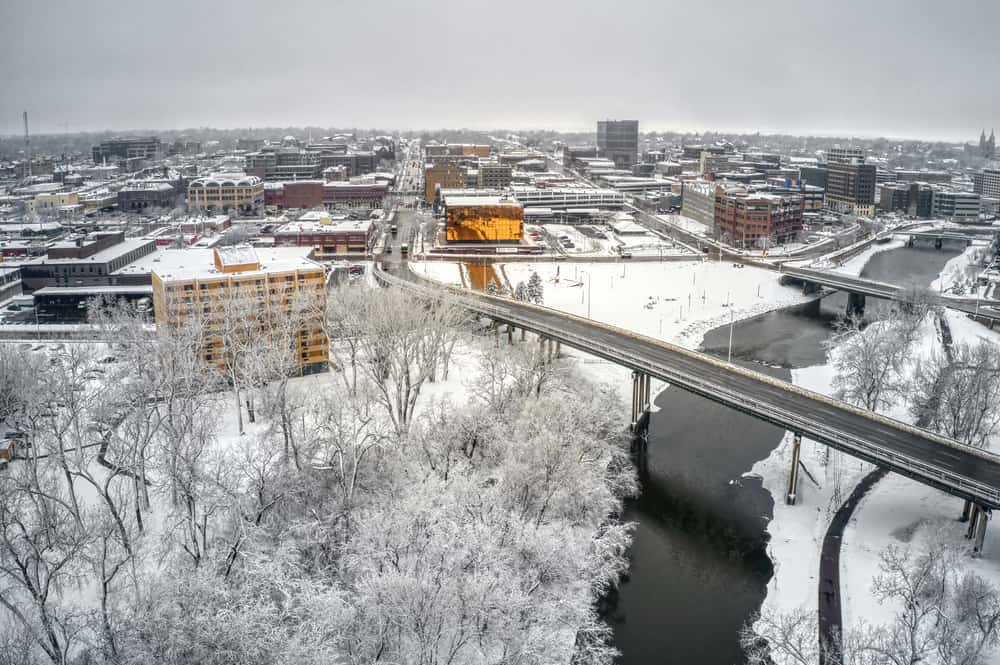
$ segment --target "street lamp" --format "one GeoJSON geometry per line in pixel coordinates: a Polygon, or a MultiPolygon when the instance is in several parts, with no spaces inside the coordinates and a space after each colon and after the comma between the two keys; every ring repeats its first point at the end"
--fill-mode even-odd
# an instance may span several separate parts
{"type": "Polygon", "coordinates": [[[731,321],[729,335],[728,353],[727,358],[727,362],[731,363],[732,353],[733,330],[734,328],[734,311],[730,308],[731,321]]]}
{"type": "MultiPolygon", "coordinates": [[[[589,319],[591,316],[591,290],[592,280],[591,276],[589,272],[584,270],[580,270],[580,275],[587,275],[587,318],[589,319]]],[[[582,290],[581,295],[582,297],[582,290]]]]}

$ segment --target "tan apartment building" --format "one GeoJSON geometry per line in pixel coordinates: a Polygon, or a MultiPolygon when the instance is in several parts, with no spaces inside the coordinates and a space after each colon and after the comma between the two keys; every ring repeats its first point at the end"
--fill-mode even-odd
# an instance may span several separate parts
{"type": "Polygon", "coordinates": [[[212,213],[222,212],[255,213],[264,205],[264,182],[256,176],[241,174],[217,174],[195,179],[189,184],[187,198],[189,208],[195,211],[204,211],[212,213]]]}
{"type": "Polygon", "coordinates": [[[258,248],[238,246],[210,249],[181,249],[167,251],[152,274],[153,300],[156,323],[162,327],[181,326],[190,321],[197,321],[204,329],[203,360],[220,369],[226,366],[230,346],[270,334],[286,334],[300,373],[310,373],[325,370],[328,360],[328,341],[323,331],[322,320],[326,295],[325,268],[306,257],[307,250],[300,248],[258,248]],[[242,339],[227,339],[227,335],[239,335],[242,339]]]}

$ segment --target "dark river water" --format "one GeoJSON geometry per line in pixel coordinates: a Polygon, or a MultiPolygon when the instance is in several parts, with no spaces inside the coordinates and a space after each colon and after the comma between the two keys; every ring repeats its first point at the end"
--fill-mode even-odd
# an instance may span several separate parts
{"type": "MultiPolygon", "coordinates": [[[[699,664],[730,665],[744,661],[738,642],[738,630],[763,601],[773,568],[767,554],[766,526],[772,515],[773,500],[757,479],[741,478],[758,461],[767,457],[784,436],[780,429],[675,388],[667,388],[655,400],[658,411],[652,415],[648,455],[640,466],[641,495],[627,506],[624,518],[638,523],[631,552],[630,576],[612,600],[609,615],[622,665],[699,664]]],[[[821,307],[798,306],[735,323],[733,360],[789,381],[791,369],[824,363],[826,354],[823,343],[829,338],[833,320],[846,309],[846,295],[834,294],[821,301],[821,307]]],[[[962,249],[945,245],[945,249],[903,248],[876,254],[861,275],[877,280],[926,286],[938,276],[944,264],[962,249]]],[[[730,329],[726,326],[708,332],[703,343],[704,351],[726,357],[730,329]]],[[[868,300],[868,312],[886,305],[868,300]]]]}

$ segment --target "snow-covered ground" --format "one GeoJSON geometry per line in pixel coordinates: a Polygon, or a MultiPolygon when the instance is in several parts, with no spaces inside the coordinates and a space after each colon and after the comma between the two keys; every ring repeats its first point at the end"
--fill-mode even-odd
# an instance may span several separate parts
{"type": "MultiPolygon", "coordinates": [[[[796,506],[787,506],[784,500],[791,452],[791,436],[787,434],[779,447],[766,459],[754,465],[750,475],[760,476],[774,499],[774,516],[767,529],[771,537],[769,552],[775,568],[764,606],[786,612],[801,608],[815,609],[821,544],[833,512],[872,466],[832,451],[825,466],[826,448],[804,438],[801,458],[820,486],[814,485],[807,476],[801,476],[796,506]]],[[[971,544],[963,538],[966,525],[956,521],[962,509],[962,501],[899,475],[890,474],[880,481],[859,505],[844,535],[841,553],[841,593],[845,629],[864,619],[870,623],[891,622],[897,608],[879,604],[870,593],[872,579],[878,572],[879,552],[889,545],[910,546],[919,551],[930,539],[939,538],[971,553],[971,544]]],[[[988,529],[982,558],[964,557],[965,566],[1000,586],[1000,530],[988,529]]],[[[1000,335],[950,309],[946,314],[954,341],[974,343],[979,337],[1000,343],[1000,335]]],[[[829,361],[824,365],[793,370],[791,379],[797,385],[828,395],[832,394],[833,368],[829,361]]],[[[916,359],[941,351],[933,322],[926,320],[910,357],[916,359]]],[[[841,266],[838,270],[858,275],[871,255],[903,245],[902,241],[875,246],[841,266]]],[[[976,253],[971,249],[948,262],[941,273],[945,277],[963,274],[976,253]]],[[[886,414],[902,420],[913,421],[902,404],[886,414]]],[[[1000,439],[990,443],[994,451],[1000,449],[1000,439]]]]}
{"type": "MultiPolygon", "coordinates": [[[[514,285],[537,271],[544,283],[545,305],[586,317],[588,281],[592,300],[589,317],[692,348],[698,348],[706,331],[735,319],[741,319],[807,300],[798,289],[780,286],[776,273],[750,267],[736,268],[732,264],[707,261],[696,264],[629,264],[624,269],[620,264],[553,263],[512,263],[498,267],[514,285]]],[[[775,569],[764,604],[781,611],[816,607],[820,547],[831,515],[872,466],[804,439],[801,457],[820,487],[802,475],[795,507],[784,504],[792,436],[788,435],[770,456],[755,465],[748,475],[760,476],[774,500],[774,516],[769,525],[769,550],[775,569]]],[[[878,571],[878,553],[890,543],[909,544],[917,549],[941,531],[951,544],[972,549],[963,537],[964,525],[955,521],[962,509],[962,502],[911,480],[891,474],[882,480],[860,505],[845,534],[841,556],[841,578],[845,626],[864,618],[870,622],[890,621],[896,608],[879,605],[870,594],[871,579],[878,571]]],[[[988,529],[983,558],[965,560],[970,568],[1000,586],[1000,529],[988,529]]],[[[824,394],[832,394],[833,367],[827,364],[792,371],[793,383],[824,394]]],[[[950,310],[946,315],[955,341],[974,342],[978,336],[1000,342],[1000,335],[950,310]]],[[[581,356],[579,367],[627,390],[628,372],[604,362],[581,356]]],[[[840,272],[858,276],[872,255],[904,246],[903,240],[875,245],[835,268],[840,272]]],[[[461,263],[435,263],[417,269],[444,283],[461,285],[461,263]]],[[[940,347],[933,322],[927,320],[914,350],[914,357],[927,355],[940,347]]],[[[963,275],[976,252],[971,249],[947,263],[942,275],[963,275]]],[[[904,406],[886,415],[909,420],[904,406]]]]}
{"type": "MultiPolygon", "coordinates": [[[[698,347],[705,332],[723,324],[808,300],[799,289],[780,285],[778,273],[749,266],[738,268],[727,262],[695,262],[586,263],[516,262],[495,265],[496,270],[505,275],[513,287],[520,281],[527,283],[532,273],[537,272],[544,283],[544,305],[692,348],[698,347]]],[[[413,268],[416,272],[447,284],[463,287],[462,264],[453,262],[428,262],[413,268]]]]}

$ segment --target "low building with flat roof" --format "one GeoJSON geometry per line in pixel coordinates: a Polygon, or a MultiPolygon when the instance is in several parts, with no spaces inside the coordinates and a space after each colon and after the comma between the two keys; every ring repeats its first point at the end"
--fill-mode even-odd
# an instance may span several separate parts
{"type": "MultiPolygon", "coordinates": [[[[50,247],[46,256],[22,264],[22,276],[24,291],[29,292],[48,286],[88,286],[115,285],[121,282],[114,274],[121,268],[155,251],[157,241],[147,238],[125,238],[124,233],[96,233],[89,237],[56,244],[50,247]]],[[[149,274],[134,281],[128,280],[120,283],[149,283],[149,274]]]]}
{"type": "Polygon", "coordinates": [[[272,232],[276,246],[314,247],[314,258],[325,259],[348,254],[363,254],[368,251],[374,241],[375,223],[370,219],[351,219],[346,215],[334,215],[321,211],[311,211],[300,216],[297,220],[283,224],[272,232]]]}

